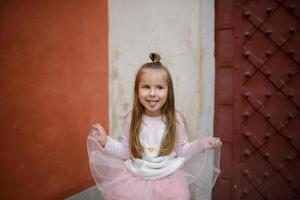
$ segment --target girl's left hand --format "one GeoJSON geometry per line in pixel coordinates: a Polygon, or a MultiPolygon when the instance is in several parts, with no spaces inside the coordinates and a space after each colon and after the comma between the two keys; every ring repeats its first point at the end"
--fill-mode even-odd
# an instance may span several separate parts
{"type": "Polygon", "coordinates": [[[207,149],[212,149],[217,147],[221,147],[222,145],[222,141],[221,143],[220,138],[216,137],[205,137],[203,138],[202,138],[200,142],[203,147],[207,149]]]}

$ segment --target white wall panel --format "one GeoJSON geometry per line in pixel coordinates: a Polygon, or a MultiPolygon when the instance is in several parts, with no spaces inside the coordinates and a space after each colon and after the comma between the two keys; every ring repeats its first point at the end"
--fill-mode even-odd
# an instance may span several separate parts
{"type": "Polygon", "coordinates": [[[131,110],[133,90],[133,84],[136,71],[143,63],[151,61],[148,57],[150,52],[158,52],[162,57],[161,62],[168,67],[172,75],[175,88],[176,108],[183,113],[187,120],[189,128],[189,138],[193,139],[202,135],[211,135],[213,127],[214,93],[214,7],[214,1],[212,0],[141,0],[109,0],[109,7],[109,98],[110,132],[112,136],[116,138],[121,135],[121,130],[122,120],[125,114],[131,110]]]}

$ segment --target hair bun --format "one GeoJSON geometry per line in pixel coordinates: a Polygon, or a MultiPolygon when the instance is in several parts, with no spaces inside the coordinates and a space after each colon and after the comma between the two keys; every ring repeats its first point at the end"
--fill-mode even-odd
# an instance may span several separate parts
{"type": "Polygon", "coordinates": [[[155,62],[160,62],[161,57],[160,56],[158,53],[150,53],[150,55],[149,56],[152,61],[152,62],[157,63],[155,62]]]}

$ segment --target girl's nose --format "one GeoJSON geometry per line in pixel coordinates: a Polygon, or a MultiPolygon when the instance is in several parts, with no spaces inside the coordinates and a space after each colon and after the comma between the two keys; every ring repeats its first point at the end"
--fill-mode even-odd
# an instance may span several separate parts
{"type": "Polygon", "coordinates": [[[155,89],[152,88],[150,91],[150,96],[155,96],[155,89]]]}

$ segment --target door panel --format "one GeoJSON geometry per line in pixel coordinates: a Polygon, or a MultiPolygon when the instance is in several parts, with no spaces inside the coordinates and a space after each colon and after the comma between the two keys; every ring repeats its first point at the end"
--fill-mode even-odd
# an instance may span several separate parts
{"type": "Polygon", "coordinates": [[[229,2],[225,1],[216,1],[216,96],[215,133],[221,137],[224,142],[222,153],[222,174],[215,188],[214,199],[300,199],[300,176],[298,170],[300,166],[299,152],[300,148],[300,73],[300,2],[289,0],[249,0],[229,2]],[[228,183],[229,181],[231,190],[225,190],[221,187],[229,188],[228,183]],[[237,157],[236,149],[238,151],[239,157],[237,157]]]}

